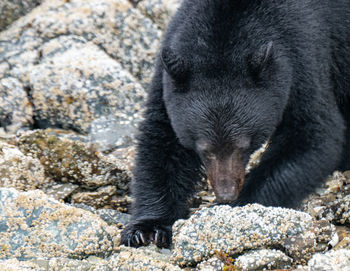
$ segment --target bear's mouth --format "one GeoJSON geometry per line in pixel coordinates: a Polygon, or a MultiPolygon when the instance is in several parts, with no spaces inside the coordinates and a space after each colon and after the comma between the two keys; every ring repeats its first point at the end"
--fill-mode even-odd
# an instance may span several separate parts
{"type": "Polygon", "coordinates": [[[239,195],[244,183],[245,171],[245,167],[240,158],[241,156],[239,152],[234,152],[224,159],[219,159],[215,156],[210,159],[207,165],[206,170],[207,175],[211,185],[212,186],[218,203],[230,203],[236,200],[239,195]]]}

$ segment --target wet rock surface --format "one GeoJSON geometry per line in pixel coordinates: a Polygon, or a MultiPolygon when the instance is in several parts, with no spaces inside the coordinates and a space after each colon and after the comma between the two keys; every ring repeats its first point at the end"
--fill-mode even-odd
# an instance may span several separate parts
{"type": "MultiPolygon", "coordinates": [[[[60,0],[28,1],[6,0],[0,2],[0,270],[99,270],[103,271],[122,270],[226,270],[349,270],[350,232],[350,172],[335,172],[320,189],[303,202],[298,211],[252,205],[236,208],[225,206],[212,206],[215,199],[210,187],[204,180],[190,204],[191,218],[177,222],[174,227],[173,246],[170,250],[161,250],[153,246],[136,249],[119,246],[120,232],[130,219],[128,212],[131,202],[129,187],[134,159],[138,123],[142,120],[142,112],[153,70],[155,57],[163,31],[182,0],[60,0]]],[[[257,165],[266,144],[253,155],[247,170],[257,165]]]]}

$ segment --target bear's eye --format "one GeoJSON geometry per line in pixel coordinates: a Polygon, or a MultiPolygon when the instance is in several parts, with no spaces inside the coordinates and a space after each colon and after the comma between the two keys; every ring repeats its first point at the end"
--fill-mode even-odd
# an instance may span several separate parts
{"type": "Polygon", "coordinates": [[[197,151],[205,153],[205,152],[209,152],[209,150],[211,146],[209,143],[204,140],[198,140],[197,142],[196,140],[196,145],[197,151]]]}
{"type": "Polygon", "coordinates": [[[246,149],[250,146],[251,140],[250,138],[246,136],[244,136],[240,137],[237,141],[236,139],[236,146],[240,149],[246,149]]]}

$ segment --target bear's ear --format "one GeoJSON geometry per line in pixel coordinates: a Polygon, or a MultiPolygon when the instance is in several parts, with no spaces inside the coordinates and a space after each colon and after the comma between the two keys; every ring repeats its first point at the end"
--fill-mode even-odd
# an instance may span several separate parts
{"type": "Polygon", "coordinates": [[[162,49],[161,56],[161,60],[164,68],[169,75],[170,76],[177,82],[181,82],[182,81],[186,78],[187,74],[187,68],[185,63],[183,59],[176,55],[170,47],[165,47],[162,49]]]}
{"type": "Polygon", "coordinates": [[[251,55],[249,63],[250,65],[250,69],[251,71],[254,76],[258,76],[265,71],[269,69],[271,66],[273,62],[274,49],[274,45],[272,41],[271,41],[266,44],[260,47],[260,49],[251,55]]]}

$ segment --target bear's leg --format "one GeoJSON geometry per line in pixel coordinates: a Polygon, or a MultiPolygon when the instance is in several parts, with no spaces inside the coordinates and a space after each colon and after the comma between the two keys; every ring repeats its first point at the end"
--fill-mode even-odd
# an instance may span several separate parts
{"type": "Polygon", "coordinates": [[[329,105],[327,99],[314,104],[310,103],[306,105],[301,101],[295,104],[295,108],[287,111],[288,113],[270,141],[270,145],[262,157],[259,165],[248,173],[243,188],[237,201],[234,205],[243,205],[249,203],[258,203],[269,206],[294,207],[317,187],[321,185],[322,181],[338,167],[341,160],[345,134],[345,128],[344,121],[341,115],[337,110],[336,104],[329,97],[329,105]]]}
{"type": "Polygon", "coordinates": [[[340,168],[339,166],[339,170],[343,171],[350,170],[350,102],[348,102],[345,107],[344,111],[346,111],[343,114],[346,120],[346,126],[347,128],[345,138],[346,139],[344,147],[342,162],[340,168]]]}
{"type": "Polygon", "coordinates": [[[161,70],[159,69],[154,79],[145,114],[145,119],[140,126],[140,131],[134,175],[132,186],[133,205],[132,206],[132,217],[130,223],[122,232],[122,244],[136,247],[149,244],[151,241],[160,247],[166,247],[170,245],[171,235],[171,226],[177,219],[186,217],[187,213],[187,200],[194,192],[196,183],[200,180],[200,162],[195,152],[185,149],[179,142],[170,124],[163,101],[162,96],[161,70]]]}

